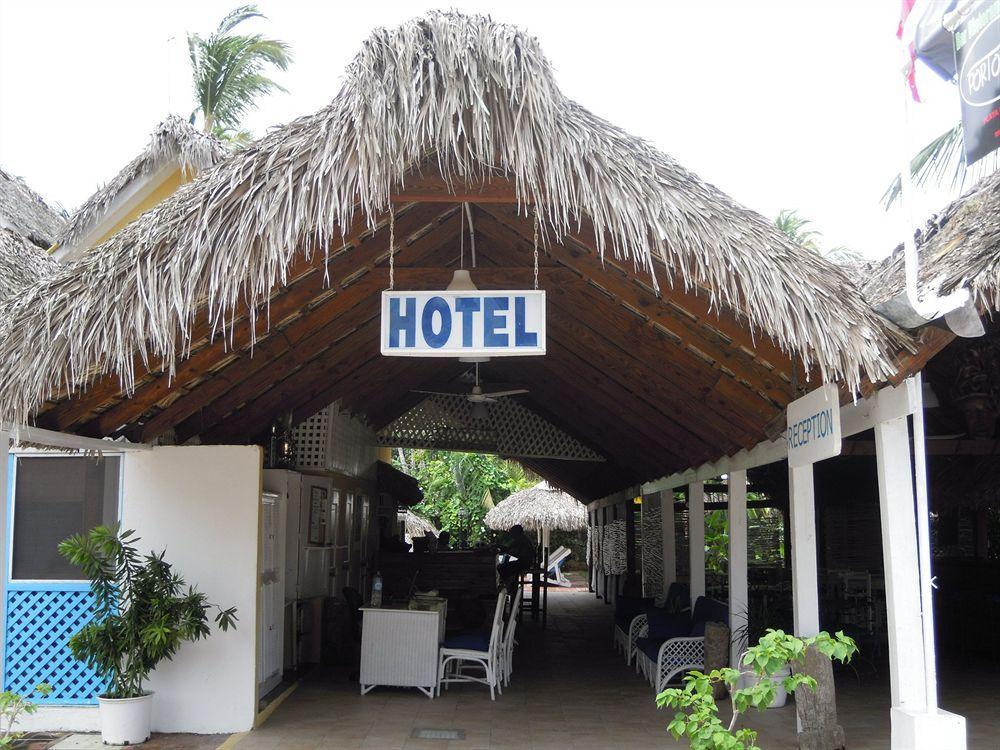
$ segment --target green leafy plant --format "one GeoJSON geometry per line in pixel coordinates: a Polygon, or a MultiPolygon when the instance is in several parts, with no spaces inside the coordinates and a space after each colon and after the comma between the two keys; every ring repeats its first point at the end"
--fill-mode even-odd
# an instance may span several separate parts
{"type": "MultiPolygon", "coordinates": [[[[34,714],[39,707],[27,698],[11,691],[0,692],[0,748],[11,747],[24,733],[14,731],[14,727],[19,717],[23,714],[34,714]]],[[[37,684],[33,692],[43,697],[50,695],[53,690],[49,683],[37,684]]]]}
{"type": "Polygon", "coordinates": [[[707,674],[692,670],[684,679],[685,687],[664,689],[656,698],[657,707],[678,709],[667,729],[675,739],[686,738],[692,750],[761,750],[757,744],[757,732],[748,728],[736,728],[739,717],[751,708],[764,710],[773,702],[777,687],[772,677],[789,666],[793,666],[789,675],[780,681],[787,693],[793,693],[802,685],[815,690],[816,684],[814,677],[795,672],[794,665],[803,659],[808,648],[812,646],[828,658],[848,662],[857,651],[856,643],[841,631],[832,636],[824,631],[813,637],[799,638],[778,630],[768,630],[756,645],[747,649],[742,659],[743,666],[757,678],[751,687],[737,688],[742,673],[736,668],[715,669],[707,674]],[[725,684],[731,693],[732,717],[726,726],[718,716],[719,710],[714,697],[714,689],[717,684],[725,684]]]}
{"type": "Polygon", "coordinates": [[[234,628],[237,621],[235,608],[223,609],[208,602],[206,595],[187,585],[164,559],[165,552],[140,555],[136,548],[139,539],[131,529],[123,532],[116,526],[98,526],[86,534],[76,535],[60,543],[59,552],[82,570],[90,580],[90,588],[94,598],[94,618],[70,639],[69,648],[74,657],[84,662],[108,681],[107,698],[132,698],[144,695],[143,684],[152,670],[164,659],[171,659],[184,641],[194,641],[210,635],[209,614],[212,609],[218,610],[214,620],[222,631],[234,628]]]}

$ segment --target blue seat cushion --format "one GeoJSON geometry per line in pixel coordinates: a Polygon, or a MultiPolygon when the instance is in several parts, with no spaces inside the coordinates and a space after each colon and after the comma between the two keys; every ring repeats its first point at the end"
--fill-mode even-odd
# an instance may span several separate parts
{"type": "Polygon", "coordinates": [[[442,645],[444,648],[455,649],[461,649],[481,651],[485,651],[489,649],[490,632],[471,631],[455,634],[447,637],[442,645]]]}
{"type": "Polygon", "coordinates": [[[657,660],[659,649],[666,639],[647,637],[636,639],[636,647],[650,659],[655,662],[657,660]]]}
{"type": "Polygon", "coordinates": [[[627,632],[631,622],[635,617],[644,612],[646,607],[653,604],[653,598],[625,597],[618,597],[615,602],[615,622],[623,631],[627,632]]]}
{"type": "Polygon", "coordinates": [[[705,597],[699,597],[696,602],[691,617],[692,627],[696,624],[701,623],[701,634],[704,634],[704,623],[711,622],[717,622],[729,625],[729,614],[728,607],[725,603],[705,597]]]}
{"type": "Polygon", "coordinates": [[[663,608],[652,606],[647,606],[645,611],[648,619],[648,637],[661,640],[688,635],[691,627],[691,621],[687,612],[670,612],[663,608]]]}

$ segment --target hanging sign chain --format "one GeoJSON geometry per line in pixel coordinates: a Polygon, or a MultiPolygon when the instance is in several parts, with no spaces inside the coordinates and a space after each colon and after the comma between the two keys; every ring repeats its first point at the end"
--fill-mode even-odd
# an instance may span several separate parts
{"type": "Polygon", "coordinates": [[[539,242],[539,220],[537,206],[534,212],[535,221],[534,222],[534,290],[538,290],[539,272],[539,252],[538,248],[539,242]]]}
{"type": "Polygon", "coordinates": [[[389,222],[389,289],[390,291],[394,289],[394,209],[390,211],[389,222]]]}

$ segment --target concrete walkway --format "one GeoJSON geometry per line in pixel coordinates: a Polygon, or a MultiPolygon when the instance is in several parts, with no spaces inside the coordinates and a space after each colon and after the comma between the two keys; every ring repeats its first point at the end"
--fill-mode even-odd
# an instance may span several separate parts
{"type": "MultiPolygon", "coordinates": [[[[637,750],[684,747],[672,741],[665,729],[670,714],[656,709],[649,685],[626,666],[611,647],[611,608],[584,590],[552,591],[547,631],[526,618],[520,631],[512,685],[493,703],[482,686],[455,686],[433,701],[413,690],[379,688],[363,698],[343,674],[334,674],[306,681],[262,726],[237,743],[238,750],[311,750],[318,748],[399,750],[404,749],[495,750],[594,750],[610,748],[637,750]],[[417,739],[413,734],[420,729],[460,731],[464,740],[417,739]]],[[[882,750],[889,747],[888,687],[881,683],[860,685],[853,676],[845,675],[838,689],[841,718],[851,750],[882,750]]],[[[1000,733],[1000,719],[994,715],[1000,702],[1000,686],[995,677],[989,686],[978,682],[977,695],[956,706],[954,691],[943,690],[942,706],[964,713],[970,720],[970,748],[996,750],[1000,733]]],[[[794,704],[783,708],[749,716],[747,724],[761,730],[760,745],[766,750],[796,749],[794,704]]]]}

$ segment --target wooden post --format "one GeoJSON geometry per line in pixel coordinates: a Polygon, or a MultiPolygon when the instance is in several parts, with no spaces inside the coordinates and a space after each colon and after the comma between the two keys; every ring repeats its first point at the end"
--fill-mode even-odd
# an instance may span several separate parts
{"type": "Polygon", "coordinates": [[[813,465],[789,468],[789,524],[791,531],[792,589],[794,633],[800,637],[816,635],[820,631],[819,617],[817,551],[813,465]]]}
{"type": "Polygon", "coordinates": [[[696,482],[689,485],[688,494],[689,553],[690,569],[689,585],[692,609],[697,598],[705,595],[705,526],[704,503],[704,482],[696,482]]]}
{"type": "Polygon", "coordinates": [[[926,708],[926,701],[916,528],[913,481],[908,424],[905,416],[875,424],[875,433],[886,595],[891,696],[892,706],[920,712],[926,708]]]}
{"type": "MultiPolygon", "coordinates": [[[[728,476],[728,522],[729,556],[728,568],[730,627],[732,633],[744,628],[748,622],[749,595],[748,590],[748,556],[747,481],[746,470],[731,471],[728,476]]],[[[737,665],[743,645],[733,637],[730,648],[730,665],[737,665]]]]}
{"type": "Polygon", "coordinates": [[[677,577],[676,570],[676,538],[674,504],[674,494],[672,489],[659,492],[659,497],[661,520],[663,593],[667,594],[671,584],[675,582],[677,577]]]}

